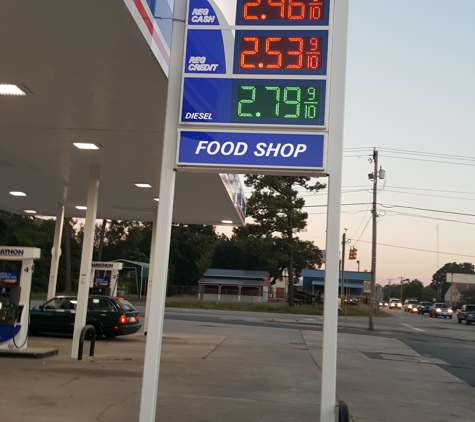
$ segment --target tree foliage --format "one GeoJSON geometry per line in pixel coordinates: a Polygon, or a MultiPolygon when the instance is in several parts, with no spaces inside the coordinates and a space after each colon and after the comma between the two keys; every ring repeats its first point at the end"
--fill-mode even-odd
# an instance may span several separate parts
{"type": "MultiPolygon", "coordinates": [[[[306,229],[308,215],[303,209],[306,201],[299,195],[302,191],[309,192],[317,192],[326,186],[318,182],[312,182],[310,177],[247,175],[245,181],[247,187],[254,189],[247,203],[247,214],[255,221],[242,228],[234,229],[233,240],[238,248],[247,250],[245,254],[251,253],[254,257],[253,261],[258,268],[251,269],[267,269],[274,281],[287,272],[289,279],[289,286],[293,286],[294,282],[300,275],[301,269],[320,264],[320,251],[312,243],[300,240],[296,235],[306,229]],[[267,267],[263,268],[265,262],[267,267]]],[[[289,287],[289,305],[293,306],[293,289],[289,287]]]]}

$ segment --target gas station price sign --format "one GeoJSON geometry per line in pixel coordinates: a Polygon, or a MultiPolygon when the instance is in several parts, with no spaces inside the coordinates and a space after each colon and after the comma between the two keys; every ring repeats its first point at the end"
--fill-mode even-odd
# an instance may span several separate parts
{"type": "Polygon", "coordinates": [[[206,122],[217,123],[258,124],[320,126],[324,126],[326,85],[324,80],[251,79],[199,78],[185,78],[184,85],[184,96],[180,121],[187,122],[202,123],[206,122]]]}
{"type": "Polygon", "coordinates": [[[183,69],[180,124],[208,124],[273,127],[288,126],[326,128],[329,33],[330,0],[188,0],[184,65],[183,69]]]}
{"type": "Polygon", "coordinates": [[[287,74],[291,75],[302,74],[322,75],[326,74],[328,35],[326,31],[248,31],[236,31],[234,65],[234,74],[241,74],[247,73],[256,74],[287,74]]]}
{"type": "Polygon", "coordinates": [[[237,0],[236,25],[289,25],[293,26],[300,25],[328,25],[329,11],[328,0],[237,0]]]}

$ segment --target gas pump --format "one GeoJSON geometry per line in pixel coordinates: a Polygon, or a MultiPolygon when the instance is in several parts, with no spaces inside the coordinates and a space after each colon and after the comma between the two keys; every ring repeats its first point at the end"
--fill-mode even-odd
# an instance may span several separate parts
{"type": "Polygon", "coordinates": [[[91,278],[90,294],[102,294],[110,296],[116,296],[117,292],[118,272],[123,268],[123,263],[117,262],[92,262],[91,269],[92,273],[91,278]],[[103,273],[101,277],[96,277],[96,271],[99,271],[103,273]]]}
{"type": "Polygon", "coordinates": [[[40,259],[40,249],[28,247],[16,247],[0,246],[0,349],[27,349],[29,317],[29,311],[31,284],[33,269],[33,259],[40,259]]]}

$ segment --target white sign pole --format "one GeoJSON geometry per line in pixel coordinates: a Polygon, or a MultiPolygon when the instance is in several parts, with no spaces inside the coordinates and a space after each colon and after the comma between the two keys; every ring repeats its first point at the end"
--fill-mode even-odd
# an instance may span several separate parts
{"type": "Polygon", "coordinates": [[[177,127],[179,112],[182,67],[184,48],[186,0],[175,0],[170,63],[166,116],[162,157],[159,198],[160,204],[156,221],[153,227],[155,243],[154,247],[152,283],[150,305],[147,334],[139,422],[155,422],[159,375],[167,280],[172,218],[176,175],[175,170],[177,139],[177,127]]]}
{"type": "Polygon", "coordinates": [[[339,255],[342,173],[343,139],[343,129],[345,86],[347,37],[349,0],[335,0],[333,4],[333,27],[331,67],[331,82],[330,89],[331,97],[329,115],[329,141],[328,165],[329,183],[327,218],[327,236],[325,270],[323,339],[322,368],[321,399],[320,422],[335,422],[336,390],[337,348],[338,314],[339,255]]]}

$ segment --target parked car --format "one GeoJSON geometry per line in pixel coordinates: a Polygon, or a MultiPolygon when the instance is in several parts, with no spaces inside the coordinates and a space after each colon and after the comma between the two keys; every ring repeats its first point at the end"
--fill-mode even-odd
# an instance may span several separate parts
{"type": "MultiPolygon", "coordinates": [[[[109,338],[121,335],[132,334],[138,331],[141,327],[139,311],[128,301],[120,298],[98,295],[90,295],[88,301],[88,307],[86,319],[86,325],[93,325],[96,330],[96,338],[101,338],[103,335],[109,338]]],[[[74,325],[76,310],[77,296],[56,296],[43,304],[35,307],[30,310],[30,321],[29,330],[31,334],[41,333],[49,333],[72,334],[74,329],[74,325]]]]}
{"type": "Polygon", "coordinates": [[[469,304],[467,305],[463,305],[461,309],[459,311],[457,315],[458,321],[458,323],[461,323],[463,319],[464,320],[465,320],[467,325],[471,323],[471,322],[475,322],[475,304],[469,304]]]}
{"type": "Polygon", "coordinates": [[[389,309],[396,309],[401,310],[403,306],[401,301],[400,300],[396,298],[393,298],[389,300],[389,309]]]}
{"type": "Polygon", "coordinates": [[[436,318],[440,316],[452,318],[452,314],[453,312],[451,308],[445,303],[439,302],[433,304],[431,308],[429,310],[429,315],[436,318]]]}
{"type": "Polygon", "coordinates": [[[413,312],[413,309],[417,309],[417,304],[418,306],[419,302],[417,299],[406,299],[404,303],[404,308],[405,312],[413,312]]]}
{"type": "Polygon", "coordinates": [[[424,315],[425,313],[429,313],[429,310],[432,306],[432,302],[425,301],[421,301],[417,307],[417,311],[419,315],[424,315]]]}

